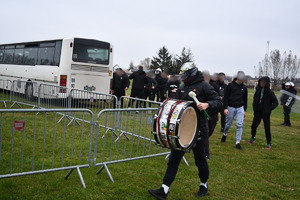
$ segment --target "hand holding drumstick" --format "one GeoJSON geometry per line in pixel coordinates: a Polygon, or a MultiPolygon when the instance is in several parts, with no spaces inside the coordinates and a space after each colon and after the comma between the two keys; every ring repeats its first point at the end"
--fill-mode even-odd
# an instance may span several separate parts
{"type": "Polygon", "coordinates": [[[209,107],[209,104],[207,103],[200,103],[196,97],[196,95],[192,90],[188,95],[192,98],[193,98],[196,103],[199,110],[203,113],[205,117],[210,118],[210,117],[205,110],[209,107]]]}

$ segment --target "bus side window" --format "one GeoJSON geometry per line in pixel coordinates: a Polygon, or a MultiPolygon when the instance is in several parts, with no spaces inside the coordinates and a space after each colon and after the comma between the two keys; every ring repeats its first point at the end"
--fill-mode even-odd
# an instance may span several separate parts
{"type": "Polygon", "coordinates": [[[61,50],[62,45],[62,41],[56,41],[55,49],[54,62],[54,66],[59,66],[60,62],[61,50]]]}
{"type": "Polygon", "coordinates": [[[1,50],[0,48],[0,63],[3,63],[4,51],[5,50],[1,50]]]}
{"type": "Polygon", "coordinates": [[[24,55],[24,64],[31,65],[35,65],[37,60],[37,48],[25,48],[24,55]]]}
{"type": "Polygon", "coordinates": [[[23,64],[24,49],[16,49],[14,53],[14,59],[13,63],[16,64],[23,64]]]}
{"type": "Polygon", "coordinates": [[[54,65],[54,47],[42,47],[44,48],[39,48],[38,55],[38,65],[54,65]]]}
{"type": "Polygon", "coordinates": [[[14,49],[5,49],[4,55],[4,59],[3,63],[8,64],[12,64],[13,62],[14,53],[14,49]]]}

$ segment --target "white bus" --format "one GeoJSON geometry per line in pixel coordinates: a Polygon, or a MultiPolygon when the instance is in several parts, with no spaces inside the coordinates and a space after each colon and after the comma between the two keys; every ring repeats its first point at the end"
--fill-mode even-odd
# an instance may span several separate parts
{"type": "MultiPolygon", "coordinates": [[[[112,75],[113,57],[113,48],[110,43],[92,39],[74,38],[65,38],[67,39],[48,40],[42,41],[7,44],[0,45],[0,79],[18,80],[25,81],[29,81],[66,87],[102,93],[109,94],[112,75]]],[[[64,93],[65,89],[60,91],[64,93]]]]}

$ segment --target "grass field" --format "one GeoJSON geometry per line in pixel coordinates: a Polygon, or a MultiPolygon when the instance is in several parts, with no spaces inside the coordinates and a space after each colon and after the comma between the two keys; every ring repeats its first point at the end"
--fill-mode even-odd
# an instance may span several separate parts
{"type": "MultiPolygon", "coordinates": [[[[215,132],[210,139],[211,157],[209,161],[210,172],[210,176],[208,184],[209,190],[209,195],[201,199],[300,199],[300,114],[291,113],[292,127],[284,127],[280,125],[283,120],[282,106],[280,106],[272,113],[271,120],[272,142],[272,150],[264,150],[266,143],[263,126],[263,122],[258,129],[256,142],[252,145],[246,144],[250,137],[250,128],[253,118],[253,114],[251,106],[253,94],[253,90],[249,90],[249,107],[244,125],[243,139],[241,143],[244,149],[240,151],[235,148],[235,125],[234,123],[225,144],[220,142],[221,135],[219,123],[215,132]]],[[[81,171],[87,187],[86,189],[82,188],[76,171],[70,176],[68,180],[64,180],[67,171],[57,172],[4,179],[0,179],[0,199],[153,199],[147,192],[148,188],[157,188],[161,185],[167,162],[163,157],[152,158],[109,165],[107,165],[116,183],[112,183],[105,172],[96,175],[97,168],[83,168],[81,171]]],[[[194,196],[198,189],[199,185],[199,180],[196,166],[195,166],[192,153],[187,153],[185,156],[191,166],[186,166],[182,161],[176,179],[170,189],[170,193],[167,199],[199,199],[194,196]]]]}

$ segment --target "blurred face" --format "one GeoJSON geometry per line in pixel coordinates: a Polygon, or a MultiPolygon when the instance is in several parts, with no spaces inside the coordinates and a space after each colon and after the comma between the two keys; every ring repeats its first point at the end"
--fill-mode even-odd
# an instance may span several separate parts
{"type": "Polygon", "coordinates": [[[116,70],[116,75],[118,76],[122,76],[122,71],[120,70],[116,70]]]}
{"type": "Polygon", "coordinates": [[[204,81],[208,83],[210,82],[210,74],[204,73],[203,72],[204,81]]]}
{"type": "Polygon", "coordinates": [[[173,83],[174,82],[176,81],[176,77],[175,76],[171,76],[170,79],[173,83]]]}
{"type": "Polygon", "coordinates": [[[260,87],[265,88],[266,84],[266,82],[264,81],[260,81],[260,87]]]}
{"type": "Polygon", "coordinates": [[[237,80],[240,80],[238,81],[244,82],[245,80],[245,75],[243,73],[239,73],[237,76],[237,80]]]}
{"type": "Polygon", "coordinates": [[[163,78],[167,78],[167,74],[163,72],[161,75],[163,78]]]}
{"type": "Polygon", "coordinates": [[[287,84],[286,89],[289,89],[291,87],[288,85],[287,84]]]}
{"type": "Polygon", "coordinates": [[[223,75],[219,75],[219,80],[220,82],[224,82],[225,78],[225,76],[223,75]]]}

